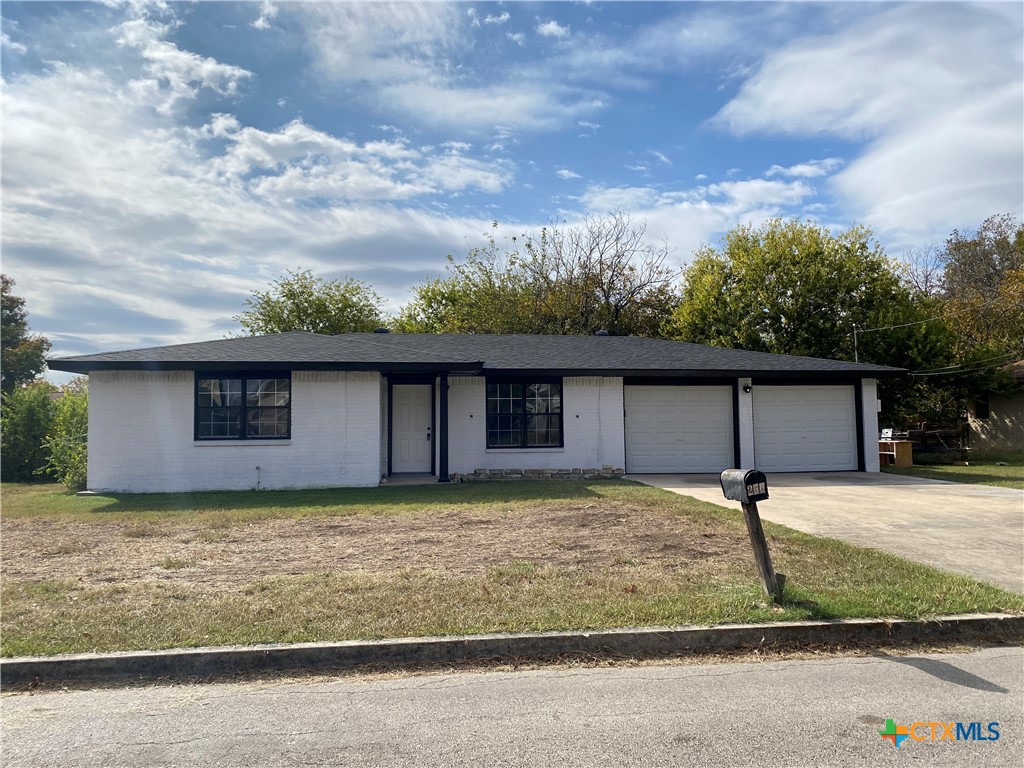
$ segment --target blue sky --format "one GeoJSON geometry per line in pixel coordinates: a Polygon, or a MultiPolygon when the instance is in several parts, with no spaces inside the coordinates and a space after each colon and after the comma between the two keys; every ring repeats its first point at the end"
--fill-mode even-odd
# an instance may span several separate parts
{"type": "Polygon", "coordinates": [[[808,218],[836,228],[859,222],[872,227],[891,255],[942,241],[953,228],[975,228],[987,215],[1024,210],[1024,7],[1019,3],[453,3],[3,3],[2,8],[3,128],[3,268],[27,299],[32,328],[52,338],[56,355],[219,338],[235,330],[246,297],[289,268],[367,280],[394,311],[408,299],[410,287],[443,270],[445,254],[465,254],[497,220],[501,239],[542,225],[620,209],[645,222],[651,239],[668,241],[676,266],[734,226],[781,215],[808,218]]]}

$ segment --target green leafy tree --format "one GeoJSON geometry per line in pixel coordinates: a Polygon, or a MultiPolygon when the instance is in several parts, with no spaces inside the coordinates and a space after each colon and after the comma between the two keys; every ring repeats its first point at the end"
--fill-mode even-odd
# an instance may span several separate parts
{"type": "Polygon", "coordinates": [[[1024,225],[1008,214],[987,218],[976,232],[953,231],[939,257],[943,267],[944,300],[942,314],[956,335],[957,353],[967,360],[978,351],[982,357],[991,357],[999,353],[1024,356],[1024,225]]]}
{"type": "Polygon", "coordinates": [[[9,393],[3,394],[3,406],[0,418],[0,476],[5,481],[27,482],[38,479],[47,473],[48,453],[44,441],[51,427],[54,408],[52,396],[55,388],[42,380],[18,388],[9,393]]]}
{"type": "Polygon", "coordinates": [[[855,356],[880,364],[891,358],[889,348],[908,333],[858,335],[858,350],[854,349],[854,329],[896,325],[918,319],[920,314],[898,272],[867,229],[857,226],[837,234],[810,222],[774,219],[758,227],[740,226],[727,234],[718,250],[708,246],[699,250],[684,274],[682,300],[666,328],[673,337],[694,342],[776,353],[852,360],[855,356]]]}
{"type": "Polygon", "coordinates": [[[0,391],[7,393],[13,392],[19,385],[32,381],[45,370],[45,357],[51,346],[51,342],[42,336],[29,334],[25,304],[25,300],[11,292],[16,282],[6,275],[0,275],[0,391]]]}
{"type": "Polygon", "coordinates": [[[62,396],[57,399],[54,405],[51,425],[43,444],[48,454],[47,471],[60,482],[75,491],[86,488],[87,478],[88,389],[86,377],[78,377],[62,388],[62,396]]]}
{"type": "MultiPolygon", "coordinates": [[[[775,353],[861,361],[915,370],[946,365],[951,361],[950,331],[943,323],[925,322],[936,307],[915,295],[904,278],[905,270],[888,258],[866,228],[856,226],[837,234],[810,222],[774,219],[758,227],[742,226],[727,233],[719,250],[708,246],[700,249],[684,275],[682,301],[665,328],[672,337],[686,341],[775,353]]],[[[933,416],[947,405],[923,381],[902,378],[879,383],[884,419],[900,423],[923,410],[933,416]]]]}
{"type": "Polygon", "coordinates": [[[370,332],[384,324],[380,308],[383,300],[365,283],[350,278],[328,281],[307,270],[291,272],[278,278],[268,291],[255,291],[246,302],[248,309],[235,317],[249,336],[294,331],[305,331],[329,335],[353,332],[370,332]]]}
{"type": "Polygon", "coordinates": [[[583,335],[603,329],[617,335],[659,336],[664,318],[672,311],[676,300],[671,287],[676,274],[666,266],[668,247],[647,242],[646,225],[634,223],[627,214],[617,212],[604,217],[587,217],[581,225],[544,227],[537,235],[515,235],[503,246],[495,240],[496,222],[485,246],[471,250],[461,262],[448,255],[448,277],[429,280],[415,289],[414,300],[404,307],[393,327],[404,332],[466,333],[513,333],[583,335]]]}

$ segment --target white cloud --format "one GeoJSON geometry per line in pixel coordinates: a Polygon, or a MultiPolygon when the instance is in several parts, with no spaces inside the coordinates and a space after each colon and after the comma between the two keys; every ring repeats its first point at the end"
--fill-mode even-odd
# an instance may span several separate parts
{"type": "Polygon", "coordinates": [[[483,24],[496,25],[502,25],[509,21],[511,17],[508,12],[503,12],[499,15],[490,15],[490,14],[483,19],[483,24]]]}
{"type": "Polygon", "coordinates": [[[584,212],[602,214],[616,210],[628,211],[634,220],[647,222],[649,239],[664,240],[671,244],[680,261],[686,261],[695,249],[716,235],[741,223],[757,225],[774,216],[800,215],[804,209],[804,202],[815,195],[815,190],[804,181],[785,182],[754,179],[743,181],[728,181],[687,189],[666,191],[657,187],[608,187],[595,184],[589,185],[579,200],[584,212]]]}
{"type": "Polygon", "coordinates": [[[582,177],[573,171],[569,169],[562,168],[556,171],[556,176],[565,180],[578,179],[582,177]]]}
{"type": "Polygon", "coordinates": [[[467,16],[470,20],[473,27],[480,27],[481,23],[476,9],[471,7],[467,12],[467,16]]]}
{"type": "Polygon", "coordinates": [[[569,27],[563,26],[553,19],[548,21],[539,23],[534,30],[541,36],[559,39],[567,37],[570,33],[569,27]]]}
{"type": "Polygon", "coordinates": [[[446,85],[421,81],[399,83],[381,87],[380,91],[394,104],[430,124],[438,126],[456,126],[464,130],[491,129],[496,123],[534,130],[555,128],[572,122],[580,115],[593,113],[603,108],[605,103],[600,99],[556,86],[531,88],[518,84],[452,88],[446,85]]]}
{"type": "Polygon", "coordinates": [[[912,4],[886,9],[832,35],[796,40],[770,55],[717,116],[715,123],[741,136],[757,133],[809,136],[834,135],[847,140],[867,142],[862,153],[831,178],[848,214],[907,244],[944,237],[953,221],[968,226],[998,211],[1024,210],[1024,142],[1024,81],[1020,41],[1024,31],[1018,5],[912,4]]]}
{"type": "Polygon", "coordinates": [[[706,174],[700,173],[693,178],[697,181],[702,181],[707,179],[708,177],[706,174]]]}
{"type": "Polygon", "coordinates": [[[26,46],[20,43],[13,41],[6,32],[0,31],[0,48],[4,48],[18,54],[23,54],[27,53],[28,49],[26,46]]]}
{"type": "Polygon", "coordinates": [[[764,174],[768,178],[778,175],[789,177],[810,178],[825,176],[843,165],[843,159],[831,157],[820,160],[812,160],[787,167],[776,164],[771,166],[764,174]]]}
{"type": "Polygon", "coordinates": [[[264,0],[261,5],[259,17],[250,24],[253,28],[261,30],[267,30],[271,28],[271,21],[278,15],[278,7],[268,0],[264,0]]]}
{"type": "Polygon", "coordinates": [[[144,17],[129,20],[119,26],[117,41],[122,46],[138,50],[145,62],[150,79],[134,80],[130,86],[140,94],[147,94],[158,99],[157,109],[164,112],[170,112],[179,100],[194,99],[200,88],[209,89],[221,95],[232,95],[236,93],[241,82],[251,77],[251,73],[242,68],[182,50],[165,39],[173,25],[163,25],[144,17]]]}
{"type": "MultiPolygon", "coordinates": [[[[512,67],[482,78],[462,66],[462,56],[473,40],[467,28],[479,14],[463,13],[457,4],[356,3],[324,4],[297,5],[300,20],[304,20],[317,69],[333,84],[341,84],[376,109],[397,110],[433,125],[477,132],[490,128],[496,123],[534,130],[552,130],[605,108],[602,91],[583,89],[550,77],[548,70],[512,67]]],[[[526,40],[509,33],[508,38],[519,45],[526,40]]]]}
{"type": "Polygon", "coordinates": [[[669,166],[673,165],[672,161],[665,155],[662,152],[654,150],[648,150],[648,154],[652,155],[660,162],[665,165],[669,166]]]}
{"type": "Polygon", "coordinates": [[[506,34],[507,39],[514,43],[520,47],[524,47],[526,37],[524,33],[510,33],[512,32],[506,34]]]}
{"type": "Polygon", "coordinates": [[[416,146],[387,130],[376,140],[359,142],[329,134],[297,119],[273,130],[256,129],[227,112],[211,115],[205,125],[193,128],[194,105],[184,96],[205,87],[227,107],[241,71],[175,48],[150,28],[118,26],[107,37],[124,39],[122,47],[110,47],[117,63],[105,69],[56,64],[42,72],[12,74],[2,88],[4,193],[3,262],[32,308],[34,327],[55,339],[55,354],[215,338],[238,326],[229,318],[243,308],[244,298],[286,268],[303,267],[331,277],[344,273],[370,280],[393,306],[407,298],[407,287],[439,268],[441,255],[464,247],[467,233],[484,232],[491,217],[460,217],[422,211],[415,202],[433,194],[499,193],[516,175],[513,163],[475,158],[468,143],[450,142],[436,150],[416,146]],[[139,87],[135,73],[146,70],[147,87],[139,87]]]}

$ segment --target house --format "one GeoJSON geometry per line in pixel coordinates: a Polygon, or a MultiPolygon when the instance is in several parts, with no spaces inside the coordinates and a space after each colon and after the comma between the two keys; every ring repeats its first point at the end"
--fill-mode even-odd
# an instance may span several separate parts
{"type": "Polygon", "coordinates": [[[876,378],[901,374],[899,369],[831,360],[778,355],[635,337],[353,333],[336,336],[294,332],[53,359],[51,369],[90,375],[88,487],[94,490],[133,492],[263,488],[372,486],[393,475],[420,473],[446,481],[491,474],[700,473],[739,467],[769,471],[878,471],[876,378]]]}
{"type": "Polygon", "coordinates": [[[970,445],[973,450],[993,449],[998,450],[1024,450],[1024,359],[1003,368],[1018,386],[1008,392],[998,393],[991,393],[973,403],[968,410],[968,422],[970,430],[970,445]]]}

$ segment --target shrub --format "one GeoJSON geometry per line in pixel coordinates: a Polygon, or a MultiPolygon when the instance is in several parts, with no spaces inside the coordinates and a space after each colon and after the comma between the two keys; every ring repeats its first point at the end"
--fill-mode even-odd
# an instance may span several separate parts
{"type": "Polygon", "coordinates": [[[44,443],[49,452],[48,469],[57,480],[74,490],[85,489],[87,481],[87,453],[88,401],[87,380],[81,377],[74,380],[63,388],[63,396],[55,402],[52,424],[44,443]]]}
{"type": "Polygon", "coordinates": [[[39,474],[46,475],[49,455],[44,443],[53,419],[54,405],[51,396],[54,391],[53,386],[43,381],[37,381],[4,394],[2,398],[2,413],[0,417],[0,453],[2,457],[0,464],[0,478],[5,481],[23,482],[40,479],[39,474]]]}

